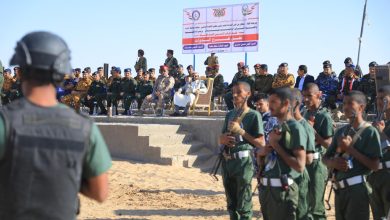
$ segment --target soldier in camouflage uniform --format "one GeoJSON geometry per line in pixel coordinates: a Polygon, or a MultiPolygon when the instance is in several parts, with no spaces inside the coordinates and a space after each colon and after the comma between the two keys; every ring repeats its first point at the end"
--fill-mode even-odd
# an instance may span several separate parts
{"type": "MultiPolygon", "coordinates": [[[[251,74],[250,76],[249,67],[246,65],[245,64],[242,68],[242,74],[240,74],[232,80],[232,85],[236,84],[238,82],[243,81],[249,84],[251,88],[251,94],[253,94],[254,87],[254,83],[255,81],[253,76],[251,74]]],[[[230,91],[225,94],[224,99],[227,106],[228,110],[230,110],[234,109],[233,100],[233,96],[231,91],[230,91]]],[[[252,98],[251,96],[248,100],[248,106],[253,109],[255,108],[251,102],[251,98],[252,98]]]]}
{"type": "Polygon", "coordinates": [[[144,72],[143,80],[142,82],[138,84],[136,92],[136,97],[138,105],[138,109],[140,109],[143,101],[145,98],[147,96],[153,93],[153,83],[150,79],[150,74],[151,73],[147,72],[145,74],[144,72]]]}
{"type": "Polygon", "coordinates": [[[218,66],[218,68],[214,71],[219,72],[219,63],[218,58],[219,57],[215,56],[215,53],[211,53],[211,55],[207,57],[204,63],[204,65],[207,65],[207,67],[214,68],[217,64],[218,66]]]}
{"type": "Polygon", "coordinates": [[[139,69],[137,72],[137,76],[133,78],[135,79],[138,84],[142,82],[143,81],[143,77],[144,73],[143,69],[139,69]]]}
{"type": "Polygon", "coordinates": [[[207,67],[209,70],[207,76],[207,77],[215,79],[213,81],[213,88],[211,101],[214,102],[214,98],[219,96],[223,95],[224,91],[224,80],[223,75],[218,73],[217,68],[218,70],[218,65],[213,66],[215,67],[207,67]]]}
{"type": "Polygon", "coordinates": [[[319,74],[315,82],[318,85],[319,89],[322,93],[322,98],[324,101],[324,107],[327,107],[332,109],[336,109],[336,98],[338,91],[338,79],[336,75],[332,70],[332,64],[327,60],[323,62],[323,72],[319,73],[319,74]]]}
{"type": "Polygon", "coordinates": [[[4,81],[1,94],[2,104],[4,105],[9,104],[11,100],[10,99],[10,93],[12,86],[12,85],[14,82],[14,80],[12,76],[11,75],[11,70],[9,69],[5,69],[3,74],[4,76],[4,81]]]}
{"type": "Polygon", "coordinates": [[[273,83],[272,84],[272,88],[277,88],[288,87],[293,88],[295,84],[294,74],[288,73],[288,64],[286,63],[281,63],[279,66],[279,70],[277,74],[274,77],[273,83]]]}
{"type": "Polygon", "coordinates": [[[253,75],[255,80],[254,93],[255,95],[263,93],[264,94],[269,94],[272,88],[273,76],[270,74],[268,74],[268,66],[265,64],[254,64],[255,74],[253,75]]]}
{"type": "Polygon", "coordinates": [[[83,70],[82,75],[83,73],[83,78],[79,80],[75,88],[71,93],[71,94],[64,96],[61,101],[62,102],[69,106],[74,108],[77,111],[81,110],[80,109],[81,102],[87,94],[88,89],[92,82],[91,78],[87,72],[83,70]]]}
{"type": "Polygon", "coordinates": [[[14,76],[14,82],[12,84],[10,92],[10,98],[11,102],[19,98],[23,97],[22,88],[20,77],[20,69],[19,67],[15,67],[14,70],[15,75],[14,76]]]}
{"type": "MultiPolygon", "coordinates": [[[[107,95],[106,94],[106,88],[105,84],[101,81],[100,76],[100,74],[96,73],[92,73],[93,81],[90,86],[88,90],[87,95],[84,100],[85,104],[89,109],[89,114],[92,115],[97,104],[101,110],[100,114],[105,115],[107,114],[107,111],[103,103],[103,100],[105,100],[107,95]]],[[[98,112],[96,109],[96,113],[98,112]]]]}
{"type": "Polygon", "coordinates": [[[157,107],[156,105],[157,112],[157,116],[163,116],[164,114],[164,108],[166,103],[170,102],[172,97],[171,92],[172,89],[174,85],[174,78],[171,76],[169,76],[169,67],[164,65],[160,67],[160,72],[161,74],[157,79],[154,85],[153,92],[153,94],[146,96],[143,102],[140,111],[141,116],[149,103],[157,101],[157,107]]]}
{"type": "Polygon", "coordinates": [[[368,101],[366,109],[366,113],[370,112],[375,113],[376,90],[376,68],[377,64],[374,60],[373,62],[369,63],[369,73],[363,76],[361,79],[358,90],[362,91],[367,97],[368,101]]]}
{"type": "Polygon", "coordinates": [[[166,54],[167,56],[167,58],[164,63],[165,66],[168,66],[169,70],[169,74],[170,76],[174,76],[177,73],[178,61],[174,56],[173,58],[174,51],[170,49],[168,49],[166,54]]]}
{"type": "Polygon", "coordinates": [[[142,69],[144,73],[145,72],[147,71],[147,60],[144,56],[144,51],[141,49],[139,49],[138,52],[138,58],[134,66],[135,71],[138,72],[138,70],[142,69]]]}
{"type": "Polygon", "coordinates": [[[131,70],[132,69],[129,68],[125,69],[125,76],[126,77],[122,78],[121,85],[121,91],[120,96],[122,97],[124,104],[124,110],[123,115],[131,115],[131,113],[129,111],[132,101],[136,99],[135,92],[136,94],[137,84],[138,84],[136,80],[135,79],[131,77],[131,70]]]}
{"type": "Polygon", "coordinates": [[[151,68],[148,70],[149,74],[149,79],[148,80],[152,81],[154,84],[156,80],[157,79],[155,71],[155,68],[151,68]]]}
{"type": "Polygon", "coordinates": [[[112,73],[112,80],[108,88],[107,99],[107,107],[110,108],[111,108],[112,105],[114,105],[116,116],[118,113],[118,101],[120,100],[121,84],[121,71],[119,67],[115,67],[115,69],[111,71],[112,73]]]}
{"type": "Polygon", "coordinates": [[[179,64],[176,75],[173,76],[175,80],[174,88],[176,92],[180,87],[184,86],[185,82],[185,76],[184,72],[183,65],[179,64]]]}
{"type": "Polygon", "coordinates": [[[97,70],[97,74],[99,74],[100,81],[106,86],[108,82],[108,78],[104,75],[104,71],[103,67],[98,67],[97,70]]]}

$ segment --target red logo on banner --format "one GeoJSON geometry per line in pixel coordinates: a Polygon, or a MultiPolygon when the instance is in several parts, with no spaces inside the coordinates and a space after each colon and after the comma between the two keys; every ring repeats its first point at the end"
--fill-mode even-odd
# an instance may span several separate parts
{"type": "Polygon", "coordinates": [[[218,9],[213,9],[213,13],[214,17],[221,17],[225,16],[226,12],[226,8],[216,8],[218,9]]]}

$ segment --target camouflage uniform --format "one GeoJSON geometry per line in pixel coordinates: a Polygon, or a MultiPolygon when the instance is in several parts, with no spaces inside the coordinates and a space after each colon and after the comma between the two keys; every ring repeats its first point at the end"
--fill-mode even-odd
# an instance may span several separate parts
{"type": "Polygon", "coordinates": [[[370,112],[374,113],[375,111],[376,92],[376,82],[375,78],[370,77],[370,74],[365,74],[361,79],[358,90],[362,91],[367,97],[368,101],[366,109],[366,112],[370,112]]]}
{"type": "Polygon", "coordinates": [[[295,82],[294,75],[290,73],[289,73],[286,75],[282,73],[277,73],[279,74],[275,74],[274,79],[272,83],[272,88],[276,88],[287,87],[294,88],[295,82]]]}
{"type": "Polygon", "coordinates": [[[259,74],[253,74],[253,76],[255,80],[254,89],[255,93],[262,93],[267,94],[271,91],[272,87],[273,80],[273,76],[270,74],[263,75],[259,74]]]}
{"type": "Polygon", "coordinates": [[[140,109],[143,101],[145,98],[147,96],[151,94],[152,94],[153,90],[153,83],[151,80],[145,81],[145,80],[138,84],[136,93],[136,97],[138,105],[138,109],[140,109]]]}
{"type": "Polygon", "coordinates": [[[183,73],[179,74],[181,73],[177,73],[177,74],[173,76],[175,80],[174,88],[176,92],[180,87],[181,87],[185,85],[185,74],[183,73]]]}
{"type": "Polygon", "coordinates": [[[139,57],[139,58],[134,66],[134,68],[136,71],[137,73],[140,68],[141,70],[142,68],[143,72],[147,72],[147,59],[144,57],[143,56],[139,57]]]}
{"type": "Polygon", "coordinates": [[[149,103],[152,102],[157,101],[157,109],[161,109],[164,108],[164,104],[171,101],[172,95],[171,96],[171,91],[174,85],[174,78],[171,76],[167,76],[159,75],[159,76],[156,81],[153,90],[153,94],[147,96],[144,100],[141,107],[141,110],[144,110],[149,103]],[[158,95],[155,93],[159,92],[160,94],[158,95]]]}
{"type": "Polygon", "coordinates": [[[12,85],[14,83],[14,79],[12,78],[4,78],[4,82],[3,84],[1,97],[2,99],[2,104],[5,105],[11,102],[10,97],[12,85]]]}
{"type": "Polygon", "coordinates": [[[103,100],[105,100],[107,96],[106,92],[107,92],[106,86],[105,85],[102,80],[96,81],[95,79],[91,84],[88,90],[87,95],[91,97],[89,100],[85,96],[85,104],[89,109],[89,114],[93,114],[93,113],[95,106],[95,101],[97,105],[101,110],[101,114],[107,114],[107,113],[106,109],[103,103],[103,100]]]}
{"type": "Polygon", "coordinates": [[[121,95],[123,99],[125,112],[126,114],[129,109],[132,101],[136,99],[135,95],[136,91],[137,85],[138,84],[136,80],[132,78],[128,78],[124,77],[121,82],[121,95]]]}
{"type": "Polygon", "coordinates": [[[121,78],[119,78],[113,77],[110,86],[108,87],[107,100],[107,107],[111,107],[113,103],[116,111],[114,111],[118,114],[117,108],[118,106],[118,101],[120,100],[121,82],[121,78]]]}
{"type": "Polygon", "coordinates": [[[23,97],[23,95],[21,85],[21,80],[19,78],[15,78],[13,83],[12,84],[10,92],[10,96],[9,97],[11,101],[13,101],[19,98],[23,97]]]}
{"type": "Polygon", "coordinates": [[[223,75],[219,74],[216,75],[213,75],[209,76],[209,77],[214,79],[213,84],[212,99],[210,100],[214,101],[214,98],[224,94],[224,80],[223,75]]]}
{"type": "Polygon", "coordinates": [[[62,102],[69,106],[74,108],[77,111],[79,111],[81,103],[81,100],[85,97],[88,90],[92,82],[92,81],[89,77],[87,78],[81,78],[78,82],[74,90],[74,91],[78,93],[75,93],[67,95],[62,98],[62,102]]]}
{"type": "Polygon", "coordinates": [[[178,61],[176,58],[172,56],[171,58],[167,58],[164,63],[164,65],[168,66],[169,70],[169,75],[172,76],[173,76],[177,73],[178,61]]]}
{"type": "Polygon", "coordinates": [[[319,88],[322,92],[324,101],[325,101],[324,106],[334,109],[336,108],[336,96],[338,92],[338,79],[333,71],[331,75],[327,75],[323,72],[321,72],[315,81],[319,88]]]}

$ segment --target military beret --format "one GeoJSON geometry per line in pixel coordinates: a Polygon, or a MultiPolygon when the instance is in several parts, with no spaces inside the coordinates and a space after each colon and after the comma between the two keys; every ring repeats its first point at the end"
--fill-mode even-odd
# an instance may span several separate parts
{"type": "Polygon", "coordinates": [[[281,67],[288,67],[288,63],[284,62],[285,63],[282,63],[278,66],[281,67]]]}
{"type": "Polygon", "coordinates": [[[131,72],[131,68],[127,68],[123,70],[125,71],[123,72],[131,72]]]}
{"type": "Polygon", "coordinates": [[[168,66],[164,65],[161,65],[160,68],[160,70],[168,70],[168,66]]]}
{"type": "Polygon", "coordinates": [[[261,64],[258,63],[254,65],[254,68],[260,68],[261,64]]]}
{"type": "Polygon", "coordinates": [[[168,49],[167,52],[168,53],[173,55],[174,53],[175,52],[171,49],[168,49]]]}
{"type": "Polygon", "coordinates": [[[186,69],[188,70],[188,69],[192,68],[193,70],[193,66],[192,65],[188,65],[186,69]]]}
{"type": "Polygon", "coordinates": [[[374,61],[373,61],[369,63],[369,67],[375,67],[379,65],[374,61]]]}
{"type": "Polygon", "coordinates": [[[243,67],[245,65],[244,62],[240,62],[238,63],[237,64],[238,67],[243,67]]]}
{"type": "Polygon", "coordinates": [[[115,67],[114,70],[115,71],[119,73],[121,73],[121,71],[120,67],[115,67]]]}
{"type": "Polygon", "coordinates": [[[268,65],[266,64],[262,64],[261,63],[260,68],[264,70],[268,70],[268,65]]]}
{"type": "Polygon", "coordinates": [[[4,70],[4,74],[6,72],[12,73],[11,69],[8,68],[4,70]]]}
{"type": "Polygon", "coordinates": [[[347,57],[344,61],[345,64],[349,63],[353,63],[351,58],[349,57],[347,57]]]}

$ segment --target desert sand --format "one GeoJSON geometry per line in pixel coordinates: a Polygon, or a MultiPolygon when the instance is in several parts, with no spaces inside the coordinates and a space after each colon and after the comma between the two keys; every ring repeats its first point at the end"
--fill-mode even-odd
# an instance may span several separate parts
{"type": "MultiPolygon", "coordinates": [[[[221,177],[217,183],[208,173],[201,172],[199,169],[140,163],[132,161],[123,161],[115,160],[109,172],[110,184],[110,194],[108,200],[100,204],[81,196],[81,212],[78,219],[101,220],[115,219],[130,220],[142,220],[151,219],[155,220],[176,219],[229,219],[226,209],[226,202],[221,177]]],[[[254,214],[253,219],[259,219],[260,209],[257,190],[253,196],[254,214]]],[[[328,219],[334,219],[334,208],[328,215],[328,219]]],[[[253,190],[257,183],[254,178],[253,183],[253,190]]]]}

